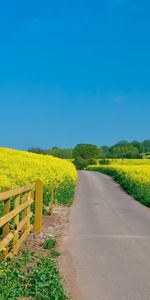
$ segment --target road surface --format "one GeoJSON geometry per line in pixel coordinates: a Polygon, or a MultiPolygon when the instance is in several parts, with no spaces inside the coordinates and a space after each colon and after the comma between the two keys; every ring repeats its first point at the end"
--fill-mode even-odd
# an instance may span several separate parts
{"type": "MultiPolygon", "coordinates": [[[[134,200],[123,191],[118,184],[114,182],[110,177],[96,172],[80,171],[79,176],[75,202],[71,209],[69,225],[68,250],[71,254],[76,271],[76,276],[75,280],[78,289],[82,295],[82,299],[89,300],[150,300],[150,210],[134,200]]],[[[81,297],[76,294],[74,300],[80,300],[81,297]]]]}

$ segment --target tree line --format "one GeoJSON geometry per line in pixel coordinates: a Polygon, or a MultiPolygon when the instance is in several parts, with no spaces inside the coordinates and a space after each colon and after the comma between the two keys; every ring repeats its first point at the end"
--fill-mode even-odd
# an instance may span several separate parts
{"type": "Polygon", "coordinates": [[[49,149],[34,148],[34,147],[28,149],[29,153],[30,152],[46,155],[53,155],[51,156],[67,159],[73,159],[73,160],[75,164],[78,169],[81,169],[85,167],[89,164],[95,164],[96,160],[96,159],[100,159],[102,163],[108,163],[107,159],[109,158],[113,159],[118,158],[123,158],[121,159],[128,158],[128,159],[137,158],[141,159],[144,157],[150,158],[150,140],[146,140],[142,142],[136,141],[136,140],[131,142],[125,141],[123,140],[111,146],[103,145],[105,146],[100,146],[89,144],[78,144],[76,147],[72,148],[65,148],[53,147],[49,149]]]}
{"type": "Polygon", "coordinates": [[[71,148],[65,148],[53,147],[49,149],[44,149],[37,147],[31,147],[33,148],[29,148],[28,151],[31,152],[39,154],[47,155],[51,155],[55,157],[67,159],[72,159],[73,157],[73,149],[71,148]]]}
{"type": "Polygon", "coordinates": [[[105,146],[98,146],[90,144],[79,144],[74,148],[65,148],[53,147],[49,149],[44,149],[37,147],[33,147],[28,149],[29,152],[33,152],[34,153],[52,155],[56,157],[63,158],[73,159],[76,155],[74,150],[77,148],[79,152],[83,152],[84,157],[88,155],[89,157],[89,151],[91,154],[91,150],[92,148],[92,152],[94,148],[94,153],[91,157],[91,158],[95,158],[95,151],[96,153],[96,158],[122,158],[120,157],[129,158],[141,158],[146,154],[150,154],[150,140],[146,140],[142,142],[136,141],[129,142],[127,141],[120,141],[117,143],[111,146],[103,145],[105,146]]]}

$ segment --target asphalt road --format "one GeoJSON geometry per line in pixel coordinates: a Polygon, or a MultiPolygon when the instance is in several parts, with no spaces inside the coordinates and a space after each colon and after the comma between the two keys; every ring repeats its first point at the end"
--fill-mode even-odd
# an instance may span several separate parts
{"type": "MultiPolygon", "coordinates": [[[[69,236],[69,250],[72,256],[76,271],[76,284],[82,295],[84,300],[150,300],[150,210],[134,200],[123,191],[110,177],[96,172],[80,171],[75,202],[71,210],[69,236]]],[[[77,295],[75,300],[80,300],[77,295]]]]}

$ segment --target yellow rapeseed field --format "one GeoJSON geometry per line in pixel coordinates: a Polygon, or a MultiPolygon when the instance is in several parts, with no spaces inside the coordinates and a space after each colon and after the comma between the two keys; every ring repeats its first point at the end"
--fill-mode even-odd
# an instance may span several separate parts
{"type": "Polygon", "coordinates": [[[147,206],[150,206],[150,160],[142,159],[130,159],[126,160],[126,158],[123,163],[122,165],[122,160],[117,160],[111,161],[111,164],[107,165],[103,165],[89,166],[89,168],[88,169],[102,172],[111,176],[131,195],[137,200],[138,200],[147,206]]]}
{"type": "Polygon", "coordinates": [[[7,190],[18,186],[22,186],[29,183],[34,183],[39,177],[43,181],[46,186],[58,185],[56,187],[64,187],[70,184],[75,184],[77,177],[77,173],[75,168],[73,164],[69,161],[57,158],[47,155],[41,155],[18,150],[14,150],[6,148],[0,148],[0,191],[7,190]]]}

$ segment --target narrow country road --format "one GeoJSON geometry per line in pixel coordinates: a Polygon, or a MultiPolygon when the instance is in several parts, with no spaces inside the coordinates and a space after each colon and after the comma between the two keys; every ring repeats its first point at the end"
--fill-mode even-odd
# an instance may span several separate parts
{"type": "MultiPolygon", "coordinates": [[[[110,177],[96,172],[80,171],[79,176],[75,202],[71,209],[69,225],[68,249],[71,254],[76,271],[76,284],[78,289],[85,300],[150,300],[150,210],[134,200],[123,191],[110,177]]],[[[77,294],[74,299],[77,300],[81,299],[77,294]]]]}

